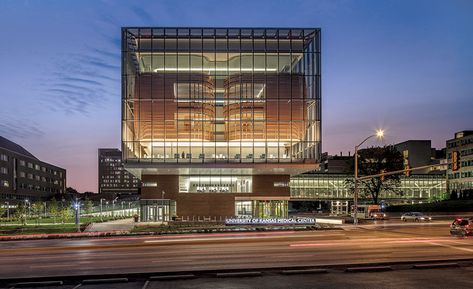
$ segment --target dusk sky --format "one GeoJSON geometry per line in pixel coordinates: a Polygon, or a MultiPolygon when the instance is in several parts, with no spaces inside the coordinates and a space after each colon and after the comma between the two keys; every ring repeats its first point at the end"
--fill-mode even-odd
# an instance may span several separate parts
{"type": "Polygon", "coordinates": [[[40,1],[0,0],[0,24],[2,28],[0,51],[0,134],[23,146],[40,159],[67,169],[67,185],[82,191],[97,191],[97,148],[102,147],[120,147],[120,30],[121,26],[268,27],[320,27],[322,31],[322,100],[323,150],[333,154],[352,152],[355,145],[380,126],[386,130],[386,139],[381,143],[372,141],[367,145],[390,144],[412,139],[432,139],[433,147],[442,148],[455,132],[473,128],[473,1],[378,1],[242,1],[176,1],[40,1]]]}

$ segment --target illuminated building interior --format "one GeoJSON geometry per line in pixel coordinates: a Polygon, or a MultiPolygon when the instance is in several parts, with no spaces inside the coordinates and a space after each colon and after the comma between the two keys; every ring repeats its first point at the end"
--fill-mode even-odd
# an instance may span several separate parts
{"type": "MultiPolygon", "coordinates": [[[[294,174],[314,169],[319,159],[321,148],[320,47],[320,29],[178,28],[123,28],[122,33],[122,73],[122,142],[125,165],[131,172],[140,177],[179,175],[168,194],[203,193],[243,193],[254,194],[255,175],[294,174]]],[[[177,200],[177,215],[181,209],[177,200]]]]}

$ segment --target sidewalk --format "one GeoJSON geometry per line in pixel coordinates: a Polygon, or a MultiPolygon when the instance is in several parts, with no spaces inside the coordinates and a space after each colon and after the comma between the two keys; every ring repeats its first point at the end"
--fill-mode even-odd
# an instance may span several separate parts
{"type": "Polygon", "coordinates": [[[84,231],[85,232],[100,232],[125,231],[129,232],[133,229],[135,224],[132,218],[128,218],[130,219],[123,219],[112,221],[100,223],[93,223],[88,226],[84,231]]]}

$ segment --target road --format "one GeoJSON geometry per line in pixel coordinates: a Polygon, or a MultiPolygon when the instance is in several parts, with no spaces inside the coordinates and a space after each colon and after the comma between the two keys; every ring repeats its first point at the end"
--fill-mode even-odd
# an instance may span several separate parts
{"type": "Polygon", "coordinates": [[[92,275],[114,273],[153,272],[168,272],[194,270],[242,269],[290,266],[308,266],[389,262],[396,261],[410,261],[464,258],[473,258],[473,238],[456,238],[449,236],[448,222],[440,222],[413,224],[409,223],[377,222],[377,224],[361,226],[353,229],[322,231],[293,231],[246,233],[229,233],[139,237],[122,237],[98,239],[66,239],[0,242],[0,278],[19,277],[33,277],[63,275],[92,275]]]}

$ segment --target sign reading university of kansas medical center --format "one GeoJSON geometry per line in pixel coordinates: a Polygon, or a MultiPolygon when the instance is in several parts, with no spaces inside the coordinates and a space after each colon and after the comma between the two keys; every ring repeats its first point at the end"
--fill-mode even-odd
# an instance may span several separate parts
{"type": "Polygon", "coordinates": [[[315,219],[313,218],[303,217],[301,218],[228,218],[224,221],[226,225],[315,225],[315,219]]]}

